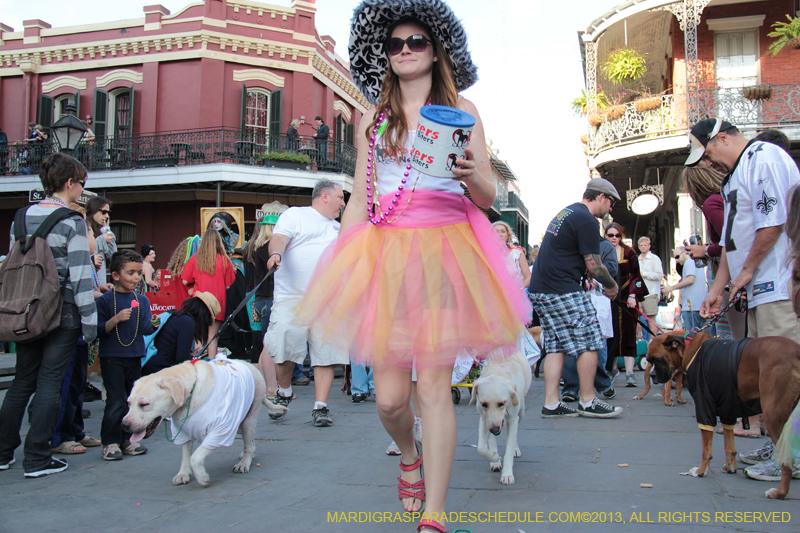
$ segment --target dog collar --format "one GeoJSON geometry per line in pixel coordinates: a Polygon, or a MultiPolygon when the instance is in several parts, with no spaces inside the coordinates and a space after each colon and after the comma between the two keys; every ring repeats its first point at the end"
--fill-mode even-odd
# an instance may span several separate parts
{"type": "Polygon", "coordinates": [[[699,331],[695,328],[690,331],[685,333],[683,338],[684,338],[685,347],[686,346],[688,346],[694,339],[696,335],[699,331]]]}

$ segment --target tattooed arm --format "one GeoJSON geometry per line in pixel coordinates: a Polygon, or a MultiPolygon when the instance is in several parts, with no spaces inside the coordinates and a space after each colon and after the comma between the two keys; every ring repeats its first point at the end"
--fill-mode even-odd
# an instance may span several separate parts
{"type": "Polygon", "coordinates": [[[604,287],[603,291],[605,295],[612,299],[616,297],[619,289],[616,283],[602,262],[600,254],[586,254],[584,257],[585,263],[590,276],[600,282],[604,287]]]}

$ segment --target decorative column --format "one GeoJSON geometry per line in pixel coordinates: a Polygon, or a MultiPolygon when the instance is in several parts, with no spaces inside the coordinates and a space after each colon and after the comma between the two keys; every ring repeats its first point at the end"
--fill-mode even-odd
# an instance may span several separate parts
{"type": "Polygon", "coordinates": [[[702,12],[711,0],[683,0],[683,19],[682,23],[685,40],[685,54],[687,82],[687,107],[688,129],[699,121],[700,115],[700,83],[697,34],[697,28],[701,21],[702,12]]]}

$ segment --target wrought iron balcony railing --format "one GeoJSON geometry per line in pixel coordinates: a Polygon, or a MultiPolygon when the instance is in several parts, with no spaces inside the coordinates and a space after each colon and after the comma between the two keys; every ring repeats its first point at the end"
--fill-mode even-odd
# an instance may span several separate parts
{"type": "Polygon", "coordinates": [[[718,117],[726,120],[735,125],[741,130],[762,129],[766,128],[800,124],[800,84],[795,84],[761,86],[753,88],[740,88],[705,90],[700,90],[700,119],[718,117]]]}
{"type": "Polygon", "coordinates": [[[594,120],[599,123],[596,129],[591,126],[588,140],[588,150],[590,154],[594,155],[603,150],[617,145],[651,138],[679,133],[686,131],[686,103],[685,95],[664,95],[651,98],[649,102],[629,103],[611,107],[597,117],[590,117],[590,121],[594,120]]]}
{"type": "MultiPolygon", "coordinates": [[[[743,131],[760,130],[773,127],[800,126],[800,84],[761,86],[754,88],[729,88],[705,89],[700,91],[700,119],[715,117],[727,120],[743,131]]],[[[683,133],[688,130],[686,94],[657,96],[647,102],[633,102],[607,109],[600,115],[589,118],[599,125],[589,128],[588,152],[592,155],[616,146],[663,136],[683,133]]]]}
{"type": "MultiPolygon", "coordinates": [[[[122,137],[98,137],[94,141],[82,143],[72,155],[80,160],[89,171],[129,170],[139,168],[192,165],[223,162],[250,165],[261,165],[260,156],[269,153],[292,153],[308,156],[307,169],[343,173],[354,176],[357,152],[355,147],[343,141],[331,139],[321,141],[310,137],[287,138],[284,134],[265,135],[230,129],[214,129],[122,137]]],[[[33,144],[18,143],[0,147],[0,174],[37,174],[40,162],[57,149],[53,143],[33,144]]]]}
{"type": "Polygon", "coordinates": [[[529,213],[528,209],[524,204],[520,198],[513,192],[509,192],[507,204],[505,208],[507,209],[511,208],[516,209],[523,214],[526,219],[529,219],[529,213]]]}

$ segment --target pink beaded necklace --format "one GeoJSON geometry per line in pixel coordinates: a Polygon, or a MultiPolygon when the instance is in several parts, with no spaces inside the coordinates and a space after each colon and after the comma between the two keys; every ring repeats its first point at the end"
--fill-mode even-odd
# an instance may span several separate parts
{"type": "Polygon", "coordinates": [[[420,177],[419,171],[410,193],[406,205],[392,220],[388,219],[393,213],[400,197],[404,190],[412,167],[410,163],[406,165],[406,169],[400,184],[391,201],[392,203],[385,211],[381,211],[381,205],[378,199],[377,177],[377,167],[374,161],[374,147],[379,133],[384,133],[387,119],[386,114],[389,110],[388,105],[386,109],[380,113],[378,122],[374,126],[370,139],[367,162],[367,210],[370,222],[374,225],[382,223],[391,224],[397,221],[408,208],[420,177]],[[373,198],[373,185],[375,189],[373,198]]]}

